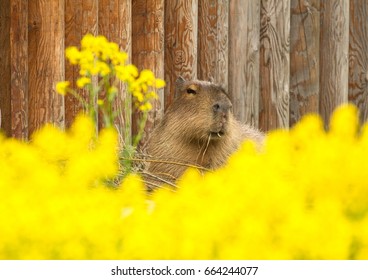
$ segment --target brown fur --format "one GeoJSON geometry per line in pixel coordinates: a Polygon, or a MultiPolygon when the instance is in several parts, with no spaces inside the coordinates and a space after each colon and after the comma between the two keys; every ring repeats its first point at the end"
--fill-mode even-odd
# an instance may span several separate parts
{"type": "Polygon", "coordinates": [[[147,173],[153,175],[145,178],[147,182],[156,185],[163,184],[156,178],[159,177],[169,182],[173,182],[183,174],[188,164],[203,167],[209,169],[215,169],[224,165],[231,154],[238,149],[241,142],[247,139],[255,141],[258,146],[262,144],[264,136],[261,132],[245,124],[242,124],[235,119],[231,111],[232,106],[231,102],[223,88],[210,82],[198,81],[185,81],[179,78],[176,85],[176,98],[168,109],[162,120],[152,133],[147,146],[147,152],[151,159],[147,167],[147,173]],[[174,164],[170,162],[175,162],[183,164],[174,164]]]}

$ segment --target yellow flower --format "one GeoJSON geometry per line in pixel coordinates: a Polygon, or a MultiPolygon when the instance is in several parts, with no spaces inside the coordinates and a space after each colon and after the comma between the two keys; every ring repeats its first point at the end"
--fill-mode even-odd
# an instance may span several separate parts
{"type": "Polygon", "coordinates": [[[103,77],[111,73],[111,70],[108,64],[104,62],[100,61],[99,60],[96,64],[96,66],[98,69],[98,73],[103,77]]]}
{"type": "Polygon", "coordinates": [[[69,88],[70,82],[68,81],[61,81],[63,82],[58,82],[56,85],[56,89],[57,93],[61,94],[62,95],[66,95],[66,94],[68,90],[68,86],[69,88]]]}
{"type": "Polygon", "coordinates": [[[139,110],[143,112],[146,112],[151,110],[152,108],[152,107],[151,103],[147,102],[143,104],[138,107],[139,110]]]}
{"type": "Polygon", "coordinates": [[[348,105],[343,105],[336,109],[332,115],[330,123],[330,128],[332,133],[339,135],[343,138],[348,138],[350,139],[355,137],[358,130],[359,123],[358,112],[357,108],[351,104],[346,104],[348,105]]]}
{"type": "Polygon", "coordinates": [[[117,53],[113,53],[111,57],[111,60],[114,65],[119,65],[124,64],[128,57],[127,53],[123,52],[115,52],[117,53]]]}
{"type": "Polygon", "coordinates": [[[140,74],[140,78],[141,82],[145,82],[154,80],[154,75],[152,71],[147,69],[143,69],[145,70],[142,70],[140,74]]]}
{"type": "Polygon", "coordinates": [[[81,43],[82,50],[83,49],[91,49],[93,45],[95,40],[95,36],[94,36],[91,34],[87,34],[82,38],[81,43]]]}
{"type": "Polygon", "coordinates": [[[76,83],[79,88],[83,88],[86,85],[91,83],[91,79],[87,77],[82,77],[78,79],[76,83]]]}
{"type": "Polygon", "coordinates": [[[68,47],[65,52],[66,56],[71,64],[75,65],[76,63],[77,65],[81,57],[81,53],[79,51],[76,47],[72,46],[73,47],[68,47]]]}
{"type": "MultiPolygon", "coordinates": [[[[117,174],[119,161],[118,156],[118,135],[114,129],[103,129],[97,138],[95,126],[91,119],[83,115],[78,116],[71,129],[65,132],[51,125],[45,126],[35,134],[29,143],[0,136],[0,222],[1,228],[0,259],[368,259],[368,162],[368,139],[367,128],[360,134],[356,135],[356,108],[340,107],[335,111],[332,129],[325,133],[320,117],[308,116],[289,131],[279,130],[268,135],[265,148],[259,152],[251,142],[246,142],[231,157],[225,167],[204,174],[195,169],[188,169],[177,183],[178,189],[163,186],[148,196],[141,178],[137,175],[132,174],[113,186],[109,183],[117,174]],[[350,140],[346,142],[342,135],[346,135],[350,140]]],[[[151,109],[145,98],[138,106],[143,110],[151,109]]]]}
{"type": "Polygon", "coordinates": [[[135,78],[138,77],[138,68],[135,66],[131,64],[130,64],[126,66],[126,72],[130,75],[135,78]]]}
{"type": "Polygon", "coordinates": [[[144,100],[144,96],[141,91],[133,91],[132,93],[134,97],[135,98],[136,98],[138,102],[142,102],[144,100]]]}
{"type": "Polygon", "coordinates": [[[156,79],[155,82],[155,87],[157,88],[161,88],[165,86],[166,84],[164,80],[160,79],[156,79]]]}

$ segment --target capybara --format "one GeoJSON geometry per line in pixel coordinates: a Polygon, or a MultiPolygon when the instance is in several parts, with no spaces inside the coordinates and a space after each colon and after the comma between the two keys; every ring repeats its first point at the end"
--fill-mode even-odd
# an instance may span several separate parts
{"type": "Polygon", "coordinates": [[[253,140],[257,146],[261,146],[264,139],[264,134],[258,130],[246,124],[241,123],[235,119],[232,110],[232,104],[225,90],[220,86],[210,82],[194,80],[186,81],[180,77],[176,82],[176,92],[174,100],[167,110],[161,121],[156,127],[148,140],[146,152],[149,158],[145,173],[145,180],[151,190],[161,184],[175,182],[189,166],[197,166],[208,169],[215,169],[224,165],[231,154],[238,149],[241,143],[246,140],[253,140]]]}

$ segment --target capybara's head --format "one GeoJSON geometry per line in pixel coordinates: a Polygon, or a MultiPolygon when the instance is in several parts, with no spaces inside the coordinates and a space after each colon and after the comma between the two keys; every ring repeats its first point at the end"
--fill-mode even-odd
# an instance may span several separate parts
{"type": "Polygon", "coordinates": [[[209,82],[193,80],[194,81],[186,81],[180,77],[176,83],[176,92],[175,99],[169,109],[166,117],[172,119],[172,124],[177,125],[172,133],[181,133],[183,138],[188,138],[191,140],[219,140],[229,132],[229,121],[232,117],[232,104],[224,89],[220,86],[209,82]]]}

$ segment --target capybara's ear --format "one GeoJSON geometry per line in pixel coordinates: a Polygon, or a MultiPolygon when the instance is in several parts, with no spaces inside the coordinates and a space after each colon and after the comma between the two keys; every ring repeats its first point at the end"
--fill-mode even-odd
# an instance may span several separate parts
{"type": "Polygon", "coordinates": [[[174,97],[175,99],[179,97],[183,86],[186,81],[182,76],[179,76],[176,81],[175,86],[175,95],[174,97]]]}
{"type": "Polygon", "coordinates": [[[180,87],[184,84],[186,80],[181,76],[179,76],[176,81],[176,87],[180,87]]]}

